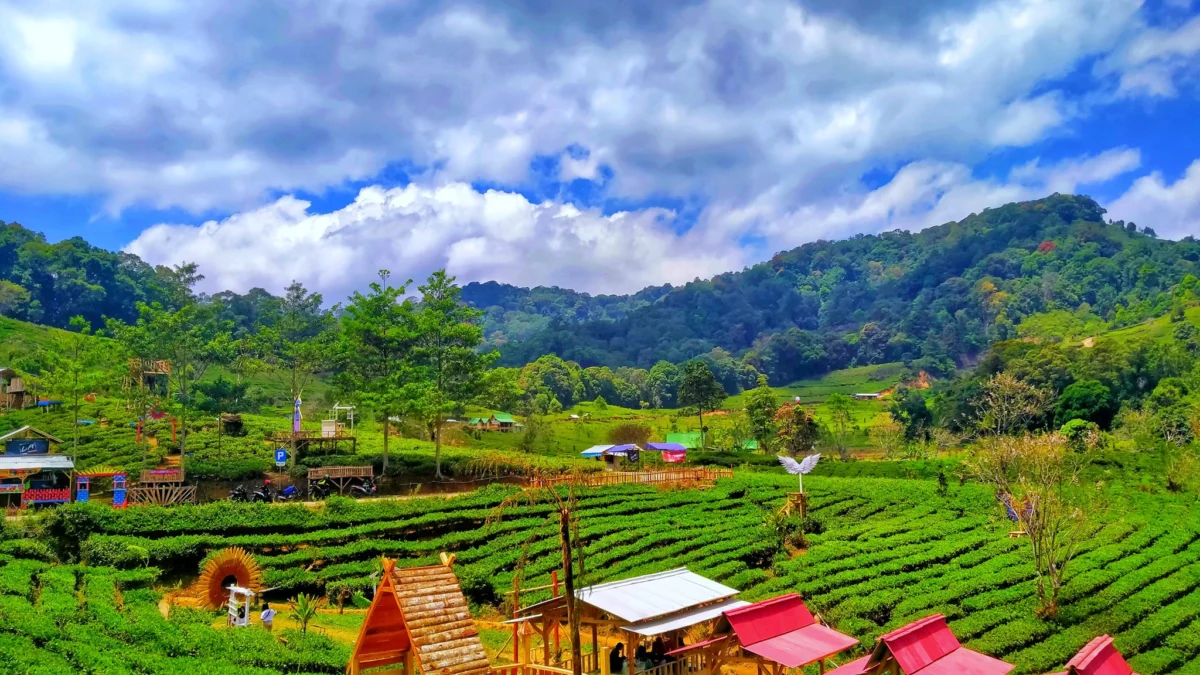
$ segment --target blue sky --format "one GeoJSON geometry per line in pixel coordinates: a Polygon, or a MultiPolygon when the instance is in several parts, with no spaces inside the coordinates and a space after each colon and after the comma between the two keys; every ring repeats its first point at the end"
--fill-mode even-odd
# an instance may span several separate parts
{"type": "Polygon", "coordinates": [[[0,1],[0,21],[12,28],[0,48],[0,220],[21,222],[55,240],[72,236],[132,252],[155,264],[200,263],[207,291],[261,286],[277,292],[293,278],[336,298],[369,282],[380,267],[411,278],[444,266],[460,278],[620,293],[734,270],[810,240],[938,224],[992,206],[1060,191],[1091,194],[1117,218],[1135,221],[1171,238],[1200,233],[1200,12],[1192,0],[715,0],[443,1],[319,0],[188,3],[175,0],[0,1]]]}

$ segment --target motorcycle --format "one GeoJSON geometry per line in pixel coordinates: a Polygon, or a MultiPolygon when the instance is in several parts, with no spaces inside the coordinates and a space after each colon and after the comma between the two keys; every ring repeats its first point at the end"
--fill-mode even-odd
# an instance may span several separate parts
{"type": "Polygon", "coordinates": [[[275,493],[270,484],[270,480],[265,480],[261,486],[256,488],[249,501],[256,503],[259,502],[270,503],[275,501],[275,493]]]}
{"type": "Polygon", "coordinates": [[[323,477],[309,484],[308,492],[310,501],[323,500],[329,497],[335,491],[331,481],[327,477],[323,477]]]}
{"type": "Polygon", "coordinates": [[[235,502],[247,502],[249,501],[245,485],[239,484],[232,489],[229,493],[228,499],[235,502]]]}
{"type": "Polygon", "coordinates": [[[376,495],[378,488],[373,478],[366,478],[360,483],[356,483],[350,487],[350,495],[355,498],[370,497],[376,495]]]}
{"type": "Polygon", "coordinates": [[[300,495],[294,485],[289,485],[279,492],[276,496],[276,501],[291,501],[297,498],[300,495]]]}

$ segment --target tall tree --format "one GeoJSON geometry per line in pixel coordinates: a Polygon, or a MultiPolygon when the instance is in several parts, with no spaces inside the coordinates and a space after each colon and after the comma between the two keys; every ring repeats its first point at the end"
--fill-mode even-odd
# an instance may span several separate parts
{"type": "Polygon", "coordinates": [[[763,452],[768,452],[775,435],[775,417],[778,407],[775,391],[769,386],[766,376],[759,374],[758,379],[758,386],[747,394],[746,413],[750,423],[752,434],[763,452]]]}
{"type": "Polygon", "coordinates": [[[414,363],[421,369],[425,381],[423,401],[425,411],[433,420],[435,443],[435,477],[441,478],[440,459],[443,426],[445,417],[479,394],[485,381],[485,369],[499,357],[498,352],[479,353],[478,348],[483,342],[483,329],[476,323],[482,312],[466,305],[460,300],[461,290],[444,270],[438,270],[418,289],[421,293],[420,307],[416,314],[416,342],[412,354],[414,363]]]}
{"type": "Polygon", "coordinates": [[[323,297],[318,293],[309,293],[300,282],[293,281],[287,288],[280,304],[279,313],[271,326],[259,324],[254,339],[257,349],[283,387],[287,388],[293,400],[303,395],[305,389],[317,372],[329,368],[333,353],[332,347],[335,336],[333,329],[337,325],[333,315],[322,307],[323,297]]]}
{"type": "Polygon", "coordinates": [[[92,335],[91,324],[81,316],[75,316],[70,321],[71,332],[55,336],[53,348],[45,351],[46,371],[42,379],[45,386],[57,395],[65,396],[70,400],[73,422],[72,453],[76,451],[78,446],[80,409],[83,397],[115,379],[116,353],[101,339],[92,335]]]}
{"type": "Polygon", "coordinates": [[[1022,432],[1039,422],[1051,403],[1050,393],[1027,383],[1008,373],[999,373],[991,378],[984,386],[979,406],[982,413],[980,427],[982,431],[996,435],[1009,435],[1022,432]]]}
{"type": "Polygon", "coordinates": [[[834,393],[829,396],[826,402],[830,415],[830,427],[831,437],[842,461],[848,461],[850,457],[849,448],[849,436],[852,419],[852,399],[844,393],[834,393]]]}
{"type": "Polygon", "coordinates": [[[357,399],[380,414],[383,431],[382,471],[387,472],[391,416],[404,410],[407,402],[412,400],[414,378],[409,360],[416,338],[414,309],[409,301],[403,299],[410,280],[398,288],[389,285],[390,271],[380,270],[380,281],[371,283],[369,294],[354,292],[342,318],[341,349],[346,368],[339,376],[339,389],[355,394],[357,399]]]}
{"type": "Polygon", "coordinates": [[[812,415],[801,405],[797,403],[783,405],[777,412],[776,421],[778,428],[777,436],[781,451],[786,450],[791,456],[801,456],[811,451],[820,436],[820,429],[812,415]]]}
{"type": "Polygon", "coordinates": [[[703,419],[703,414],[705,410],[713,411],[720,406],[727,394],[705,362],[698,360],[691,360],[684,365],[679,387],[679,403],[683,406],[696,408],[699,416],[701,431],[701,448],[705,447],[705,429],[703,419]]]}
{"type": "Polygon", "coordinates": [[[227,325],[217,321],[213,305],[188,304],[176,310],[167,309],[158,303],[138,303],[138,321],[132,325],[111,321],[109,327],[119,341],[144,359],[165,360],[170,366],[167,378],[173,393],[170,402],[177,411],[180,423],[179,449],[182,456],[186,454],[188,412],[194,405],[194,386],[213,365],[228,361],[234,353],[234,344],[227,325]]]}

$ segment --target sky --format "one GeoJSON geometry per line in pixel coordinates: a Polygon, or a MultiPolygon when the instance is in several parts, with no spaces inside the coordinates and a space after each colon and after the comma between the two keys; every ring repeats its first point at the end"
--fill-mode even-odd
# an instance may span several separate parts
{"type": "Polygon", "coordinates": [[[809,241],[936,225],[1010,202],[1069,192],[1091,195],[1116,218],[1152,227],[1161,238],[1200,234],[1200,0],[506,0],[294,0],[275,2],[251,0],[0,0],[0,220],[20,222],[55,241],[74,236],[160,264],[199,263],[205,292],[261,287],[278,294],[293,278],[337,301],[389,270],[393,279],[418,279],[443,266],[461,282],[493,280],[525,286],[555,285],[593,293],[620,293],[737,270],[809,241]]]}

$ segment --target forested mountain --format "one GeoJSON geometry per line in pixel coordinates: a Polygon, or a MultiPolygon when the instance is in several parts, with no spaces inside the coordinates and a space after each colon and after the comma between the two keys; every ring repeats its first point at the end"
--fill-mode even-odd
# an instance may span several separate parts
{"type": "Polygon", "coordinates": [[[977,357],[993,341],[1017,336],[1016,326],[1028,315],[1063,309],[1094,315],[1115,327],[1167,312],[1173,303],[1170,289],[1199,268],[1200,244],[1190,238],[1180,242],[1158,240],[1151,229],[1104,219],[1105,210],[1090,198],[1057,194],[1040,200],[1006,205],[916,233],[900,231],[806,244],[747,269],[680,286],[649,289],[633,296],[590,296],[557,289],[520,289],[494,284],[466,286],[463,297],[486,311],[488,338],[501,349],[504,363],[521,365],[549,352],[584,365],[652,367],[659,359],[678,363],[718,348],[732,353],[779,383],[842,367],[902,360],[932,372],[946,372],[977,357]]]}
{"type": "MultiPolygon", "coordinates": [[[[1188,274],[1199,275],[1200,244],[1190,238],[1180,242],[1158,240],[1149,228],[1104,220],[1104,210],[1088,197],[1055,195],[1041,200],[1004,206],[917,233],[900,231],[806,244],[749,268],[676,287],[651,287],[629,296],[593,295],[557,288],[524,289],[493,282],[467,284],[462,298],[483,311],[487,340],[501,350],[503,364],[522,365],[549,353],[588,366],[651,368],[661,361],[677,363],[702,355],[722,373],[727,390],[753,383],[757,369],[778,384],[844,367],[898,361],[938,374],[972,362],[993,342],[1020,336],[1023,319],[1061,309],[1115,328],[1168,312],[1176,298],[1171,292],[1188,274]]],[[[133,321],[138,301],[156,301],[173,308],[189,301],[189,287],[201,272],[193,266],[154,268],[132,255],[101,250],[76,237],[51,245],[44,236],[13,223],[0,225],[0,314],[63,328],[77,314],[100,326],[104,317],[133,321]]],[[[237,333],[273,323],[282,300],[262,288],[243,294],[224,292],[200,300],[213,301],[237,333]]]]}

